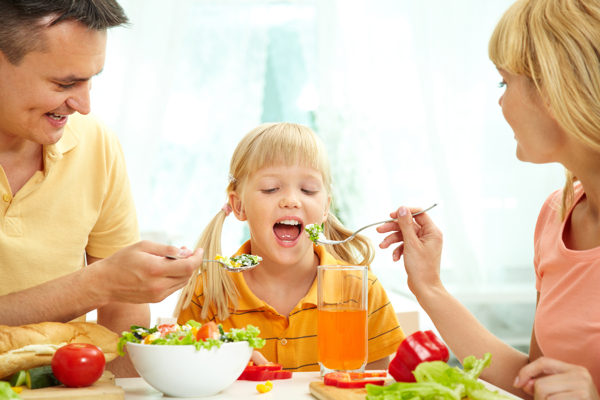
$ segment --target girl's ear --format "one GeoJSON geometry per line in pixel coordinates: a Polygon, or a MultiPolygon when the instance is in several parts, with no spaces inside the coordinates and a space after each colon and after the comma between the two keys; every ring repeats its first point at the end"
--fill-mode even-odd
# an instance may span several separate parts
{"type": "Polygon", "coordinates": [[[331,204],[332,196],[330,195],[328,195],[327,202],[324,213],[322,223],[326,222],[327,220],[331,204]]]}
{"type": "Polygon", "coordinates": [[[242,201],[238,193],[233,191],[228,194],[228,201],[232,208],[232,210],[236,218],[241,221],[246,221],[247,219],[244,208],[242,204],[242,201]]]}

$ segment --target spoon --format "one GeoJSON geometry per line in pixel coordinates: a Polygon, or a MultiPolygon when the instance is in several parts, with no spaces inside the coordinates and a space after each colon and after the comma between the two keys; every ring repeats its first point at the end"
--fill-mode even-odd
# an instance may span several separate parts
{"type": "MultiPolygon", "coordinates": [[[[215,262],[221,264],[222,267],[229,272],[234,272],[236,273],[246,271],[255,268],[258,264],[258,263],[254,265],[248,266],[236,267],[232,267],[220,261],[216,260],[201,260],[204,262],[215,262]]],[[[182,259],[181,257],[169,255],[164,256],[169,259],[178,260],[182,259]]]]}
{"type": "MultiPolygon", "coordinates": [[[[334,245],[341,244],[353,239],[359,232],[371,226],[383,224],[389,222],[397,222],[397,219],[391,219],[383,221],[374,223],[363,227],[353,233],[352,235],[345,239],[340,241],[331,240],[319,238],[314,241],[318,244],[329,245],[334,245]]],[[[426,209],[412,214],[413,217],[428,211],[437,206],[438,202],[426,209]]]]}

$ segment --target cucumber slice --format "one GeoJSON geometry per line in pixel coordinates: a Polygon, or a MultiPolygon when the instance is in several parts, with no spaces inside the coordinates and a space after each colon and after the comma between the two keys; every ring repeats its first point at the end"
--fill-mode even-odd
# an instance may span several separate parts
{"type": "Polygon", "coordinates": [[[10,383],[11,387],[16,387],[24,385],[26,381],[26,370],[22,370],[14,374],[10,381],[10,383]]]}
{"type": "Polygon", "coordinates": [[[48,366],[44,366],[31,369],[26,372],[26,384],[29,389],[36,389],[54,386],[57,386],[61,384],[52,373],[52,369],[50,365],[46,365],[48,366]]]}

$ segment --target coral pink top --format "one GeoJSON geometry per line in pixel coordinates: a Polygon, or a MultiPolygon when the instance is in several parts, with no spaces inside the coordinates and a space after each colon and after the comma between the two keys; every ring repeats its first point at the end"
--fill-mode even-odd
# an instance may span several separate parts
{"type": "MultiPolygon", "coordinates": [[[[540,295],[534,323],[537,341],[544,356],[583,366],[589,370],[594,380],[596,387],[600,389],[600,247],[582,251],[575,251],[567,248],[562,239],[565,223],[560,221],[559,213],[562,191],[559,190],[550,195],[540,212],[535,232],[535,250],[534,263],[536,275],[536,288],[540,295]]],[[[576,184],[574,205],[579,202],[585,193],[581,185],[576,184]]],[[[571,215],[573,206],[567,214],[567,220],[571,215]]]]}

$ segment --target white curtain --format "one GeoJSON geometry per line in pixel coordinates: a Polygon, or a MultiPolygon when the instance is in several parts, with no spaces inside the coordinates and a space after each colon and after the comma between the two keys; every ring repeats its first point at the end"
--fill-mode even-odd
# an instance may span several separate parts
{"type": "MultiPolygon", "coordinates": [[[[350,229],[388,218],[388,213],[400,205],[423,206],[440,203],[430,214],[445,234],[442,273],[445,284],[494,332],[518,347],[528,343],[535,300],[533,260],[533,232],[537,214],[546,196],[564,183],[560,167],[519,163],[515,156],[515,141],[497,103],[502,91],[496,85],[501,79],[487,56],[487,43],[497,20],[513,0],[482,1],[478,0],[321,0],[317,1],[187,0],[162,1],[121,0],[133,26],[111,30],[105,71],[94,81],[93,109],[118,133],[125,151],[143,237],[178,245],[192,246],[202,229],[223,204],[230,157],[241,136],[260,123],[270,121],[298,122],[311,126],[325,140],[332,162],[338,215],[350,229]]],[[[401,263],[391,263],[391,250],[379,250],[373,268],[389,292],[412,300],[401,263]]],[[[247,227],[230,217],[224,231],[224,249],[232,253],[248,235],[247,227]]],[[[172,297],[153,307],[153,317],[168,316],[176,300],[172,297]]],[[[377,244],[383,239],[372,229],[366,232],[377,244]]]]}

